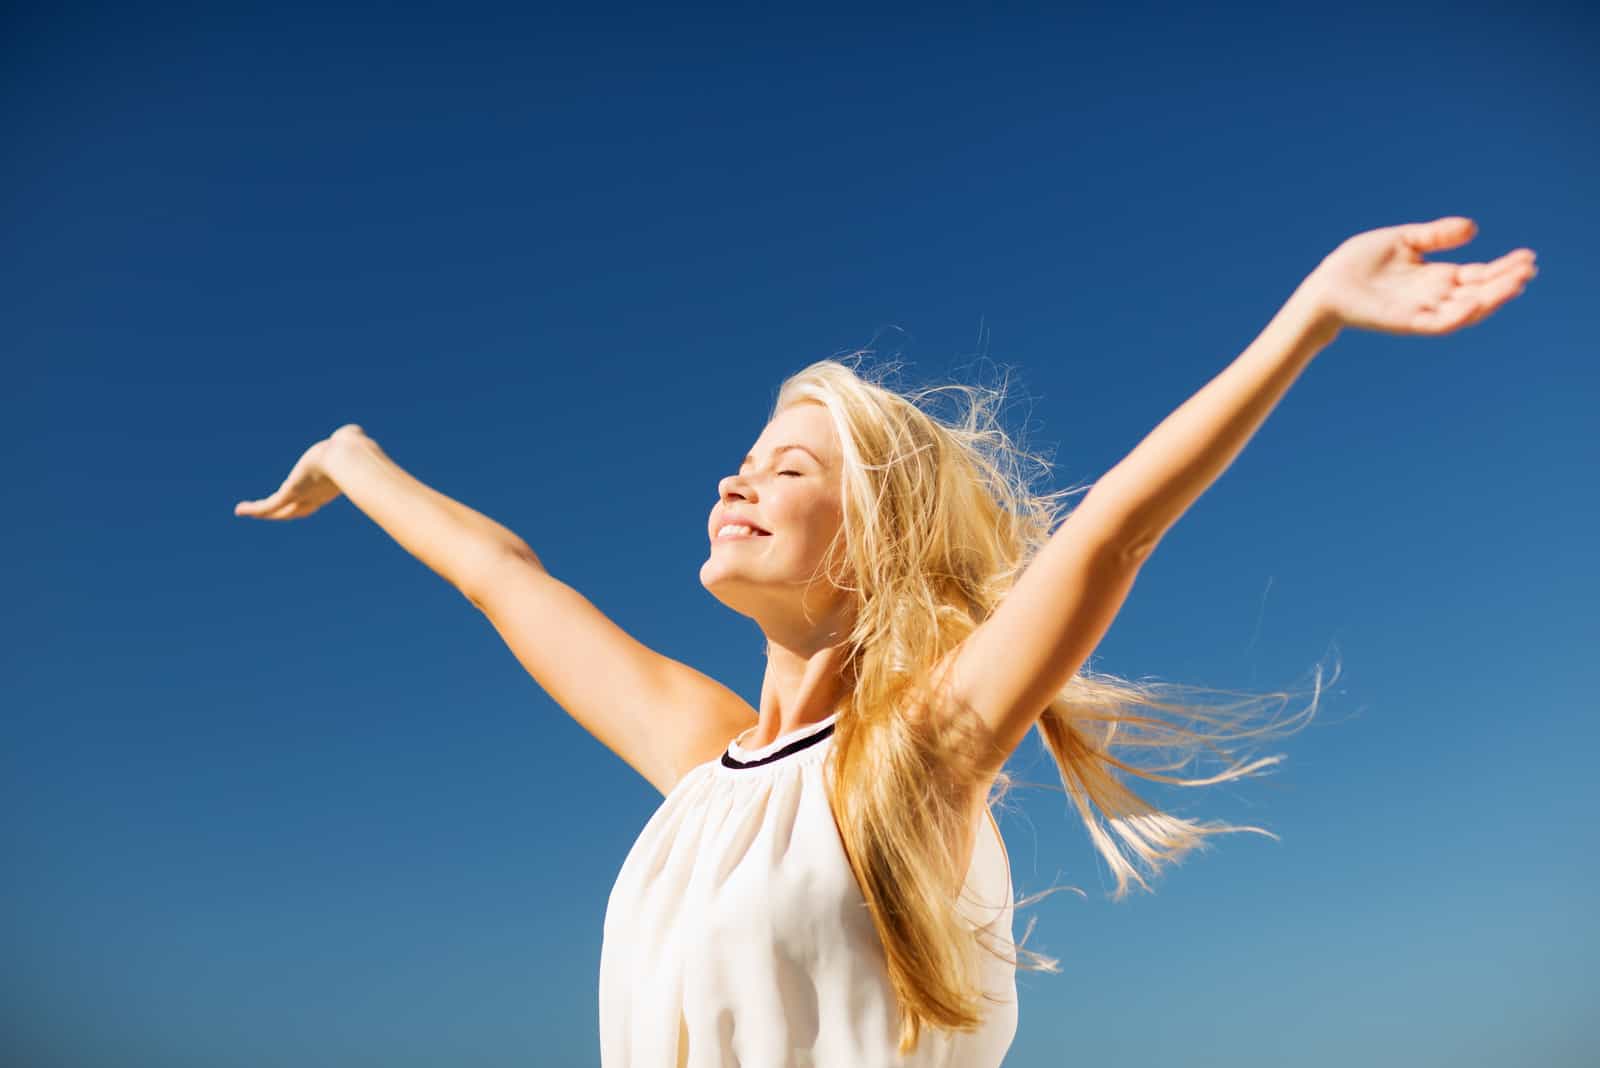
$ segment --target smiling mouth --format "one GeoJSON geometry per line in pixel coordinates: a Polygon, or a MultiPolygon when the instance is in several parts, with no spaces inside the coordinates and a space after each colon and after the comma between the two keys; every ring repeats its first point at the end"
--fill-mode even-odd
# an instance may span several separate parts
{"type": "Polygon", "coordinates": [[[740,540],[752,540],[756,538],[767,537],[772,535],[767,532],[755,531],[751,533],[738,533],[718,534],[713,540],[717,542],[740,540]]]}

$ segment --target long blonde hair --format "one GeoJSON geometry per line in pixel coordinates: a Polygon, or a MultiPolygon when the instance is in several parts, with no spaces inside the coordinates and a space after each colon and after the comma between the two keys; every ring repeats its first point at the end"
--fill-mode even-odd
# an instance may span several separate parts
{"type": "MultiPolygon", "coordinates": [[[[1021,466],[1026,458],[1050,466],[1012,441],[994,417],[1005,390],[953,383],[901,392],[882,384],[894,363],[865,376],[856,369],[865,351],[812,363],[782,382],[772,412],[809,400],[826,406],[841,445],[843,523],[818,572],[855,595],[855,622],[847,638],[850,693],[840,706],[828,768],[832,806],[848,858],[886,952],[888,974],[900,1005],[900,1053],[914,1051],[923,1026],[968,1032],[982,1025],[986,996],[972,968],[974,944],[1028,970],[1059,972],[1058,961],[1014,944],[992,945],[958,913],[952,891],[963,875],[950,844],[963,839],[973,780],[964,776],[959,731],[917,711],[938,707],[933,665],[988,617],[1067,513],[1062,502],[1088,486],[1035,494],[1021,466]],[[924,406],[940,393],[968,399],[963,417],[947,423],[924,406]]],[[[1162,696],[1202,688],[1129,681],[1083,667],[1042,711],[1036,726],[1093,841],[1117,881],[1111,900],[1122,900],[1132,883],[1152,889],[1124,848],[1154,876],[1164,862],[1178,862],[1211,835],[1247,831],[1277,837],[1260,828],[1196,822],[1164,813],[1124,786],[1116,772],[1174,785],[1200,786],[1238,779],[1279,761],[1281,755],[1237,762],[1206,778],[1168,776],[1207,750],[1229,758],[1223,743],[1270,732],[1273,723],[1249,727],[1252,710],[1291,695],[1275,692],[1209,710],[1162,696]],[[1138,768],[1116,754],[1123,749],[1166,749],[1169,761],[1138,768]]],[[[997,803],[1015,782],[1001,771],[987,804],[997,803]]]]}

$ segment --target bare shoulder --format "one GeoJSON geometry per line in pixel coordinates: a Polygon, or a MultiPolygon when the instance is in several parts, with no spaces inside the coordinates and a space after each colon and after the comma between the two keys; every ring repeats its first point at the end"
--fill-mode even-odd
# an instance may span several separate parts
{"type": "Polygon", "coordinates": [[[475,579],[468,599],[484,613],[528,672],[572,718],[661,792],[667,795],[686,771],[707,761],[758,716],[733,690],[687,664],[652,649],[633,637],[572,586],[552,575],[536,561],[506,553],[475,579]]]}
{"type": "Polygon", "coordinates": [[[676,692],[664,707],[668,709],[693,709],[692,714],[678,714],[674,724],[658,735],[663,775],[655,784],[665,797],[688,772],[722,755],[731,740],[758,721],[758,713],[749,703],[723,684],[684,664],[676,663],[673,674],[677,676],[673,688],[676,692]]]}

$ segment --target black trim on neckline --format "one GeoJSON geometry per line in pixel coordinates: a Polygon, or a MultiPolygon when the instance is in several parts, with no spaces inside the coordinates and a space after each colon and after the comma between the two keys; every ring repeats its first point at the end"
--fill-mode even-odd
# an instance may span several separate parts
{"type": "Polygon", "coordinates": [[[806,737],[797,740],[785,746],[776,752],[760,759],[746,762],[740,761],[732,756],[731,749],[725,751],[721,758],[721,764],[725,767],[736,769],[747,769],[759,767],[776,761],[800,751],[821,741],[833,733],[836,723],[830,722],[827,726],[806,737]]]}

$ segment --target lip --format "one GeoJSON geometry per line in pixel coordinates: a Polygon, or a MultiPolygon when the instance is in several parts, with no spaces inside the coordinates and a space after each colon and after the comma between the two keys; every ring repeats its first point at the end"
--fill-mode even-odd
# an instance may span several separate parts
{"type": "Polygon", "coordinates": [[[771,537],[770,533],[763,533],[714,535],[713,542],[722,542],[746,540],[756,540],[763,537],[771,537]]]}
{"type": "Polygon", "coordinates": [[[771,532],[767,531],[745,518],[732,513],[728,513],[721,516],[711,530],[711,534],[713,542],[772,536],[771,532]],[[749,535],[733,535],[719,536],[716,532],[724,526],[732,524],[737,524],[751,527],[756,533],[749,535]]]}

